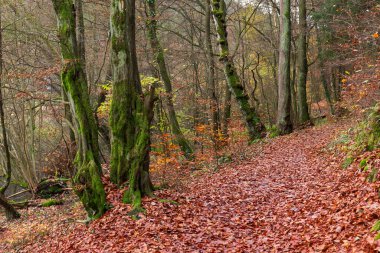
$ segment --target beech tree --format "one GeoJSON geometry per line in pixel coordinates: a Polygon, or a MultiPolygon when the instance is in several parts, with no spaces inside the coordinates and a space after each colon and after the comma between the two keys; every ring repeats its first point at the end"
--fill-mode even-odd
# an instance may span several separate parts
{"type": "Polygon", "coordinates": [[[186,139],[181,130],[176,114],[173,103],[173,90],[170,76],[166,65],[164,51],[160,43],[157,33],[157,24],[158,26],[156,11],[156,0],[145,0],[147,20],[146,23],[148,38],[154,57],[154,61],[157,66],[166,91],[165,100],[168,113],[169,122],[171,126],[172,131],[175,136],[176,141],[181,148],[185,155],[190,158],[193,152],[192,148],[186,139]]]}
{"type": "Polygon", "coordinates": [[[297,64],[298,64],[297,68],[298,72],[297,81],[297,87],[298,109],[298,117],[299,123],[303,123],[310,120],[309,111],[308,112],[307,93],[306,87],[308,71],[307,48],[307,17],[306,0],[299,0],[299,32],[298,45],[297,50],[298,48],[297,57],[298,55],[297,64]]]}
{"type": "Polygon", "coordinates": [[[216,139],[218,135],[221,127],[220,125],[219,114],[218,100],[216,94],[216,89],[215,70],[216,66],[214,58],[214,52],[212,43],[211,22],[212,17],[211,16],[211,0],[206,0],[205,13],[206,13],[205,18],[205,44],[207,61],[208,67],[207,86],[207,90],[210,108],[210,116],[212,124],[213,136],[216,139]]]}
{"type": "Polygon", "coordinates": [[[234,62],[230,56],[228,40],[227,27],[227,18],[226,20],[227,11],[226,4],[224,0],[213,0],[211,3],[211,7],[213,16],[218,38],[218,42],[220,50],[219,56],[220,60],[223,64],[224,71],[228,86],[234,95],[239,105],[241,111],[244,116],[249,136],[251,140],[257,139],[261,137],[261,134],[264,129],[259,117],[255,109],[250,105],[249,101],[249,97],[242,84],[235,68],[234,62]]]}
{"type": "Polygon", "coordinates": [[[143,89],[140,81],[136,55],[135,34],[135,1],[117,0],[113,0],[111,4],[111,36],[112,48],[111,53],[113,78],[111,112],[110,113],[110,124],[112,132],[111,161],[111,180],[119,185],[128,180],[129,187],[124,195],[123,202],[133,204],[134,211],[139,212],[141,209],[141,198],[146,195],[153,195],[153,186],[150,179],[149,170],[150,132],[150,122],[152,118],[154,95],[154,89],[147,94],[143,94],[143,89]]]}
{"type": "Polygon", "coordinates": [[[73,181],[75,185],[75,191],[78,195],[84,206],[90,219],[97,218],[103,215],[107,208],[104,188],[101,179],[102,171],[99,158],[98,133],[93,113],[91,107],[86,78],[77,41],[75,12],[76,12],[73,0],[52,0],[56,14],[58,18],[58,34],[63,64],[61,72],[61,78],[63,87],[67,93],[71,111],[77,132],[77,153],[75,159],[75,164],[77,171],[73,181]]]}
{"type": "Polygon", "coordinates": [[[291,9],[290,4],[290,0],[280,0],[280,42],[279,55],[278,78],[278,106],[277,125],[281,134],[286,134],[291,132],[293,128],[290,115],[291,107],[290,77],[290,61],[291,39],[291,32],[290,11],[291,9]]]}

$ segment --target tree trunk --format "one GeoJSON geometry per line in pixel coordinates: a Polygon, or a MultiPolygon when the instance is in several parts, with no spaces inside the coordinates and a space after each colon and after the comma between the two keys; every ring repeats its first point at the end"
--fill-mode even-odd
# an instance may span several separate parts
{"type": "Polygon", "coordinates": [[[79,54],[80,56],[84,72],[86,73],[86,61],[85,42],[85,34],[84,19],[83,4],[83,0],[75,0],[76,15],[77,33],[77,38],[79,54]]]}
{"type": "Polygon", "coordinates": [[[193,151],[181,130],[177,118],[173,103],[173,96],[172,85],[170,77],[167,68],[165,60],[164,52],[161,45],[157,35],[157,28],[156,5],[156,0],[146,0],[146,6],[148,7],[146,11],[147,18],[146,24],[148,31],[148,37],[154,56],[155,61],[158,67],[161,78],[164,84],[165,89],[166,93],[165,100],[172,132],[175,136],[176,141],[181,148],[184,153],[186,157],[191,158],[193,151]]]}
{"type": "Polygon", "coordinates": [[[331,97],[331,94],[328,86],[328,82],[327,80],[325,67],[324,60],[323,51],[321,43],[318,29],[316,30],[317,42],[318,61],[318,65],[321,72],[321,80],[325,95],[326,100],[330,108],[330,112],[333,116],[335,114],[334,107],[331,97]]]}
{"type": "Polygon", "coordinates": [[[217,33],[218,37],[218,42],[220,49],[220,61],[223,62],[224,67],[224,71],[229,88],[233,92],[240,107],[240,109],[245,118],[245,121],[250,139],[252,140],[260,138],[264,128],[257,113],[255,109],[250,106],[249,102],[249,98],[240,81],[235,68],[233,60],[229,57],[229,47],[227,39],[228,38],[227,33],[226,9],[226,5],[224,0],[213,0],[211,6],[217,33]]]}
{"type": "Polygon", "coordinates": [[[2,13],[2,6],[0,6],[0,121],[2,129],[2,135],[5,154],[6,162],[6,173],[5,177],[6,181],[4,186],[0,186],[0,194],[4,194],[5,191],[8,187],[11,181],[11,176],[12,172],[11,161],[10,149],[8,143],[7,133],[7,129],[5,123],[4,103],[3,96],[3,46],[2,13]]]}
{"type": "Polygon", "coordinates": [[[223,116],[222,133],[224,137],[224,138],[228,137],[228,127],[231,116],[231,95],[232,95],[228,85],[227,83],[225,86],[225,94],[224,107],[223,116]]]}
{"type": "Polygon", "coordinates": [[[208,97],[210,105],[210,112],[212,123],[212,128],[215,141],[218,136],[220,128],[218,100],[217,99],[215,85],[215,67],[214,54],[212,45],[211,30],[211,5],[210,7],[211,2],[210,0],[206,0],[206,9],[205,7],[206,15],[205,19],[206,41],[206,50],[208,66],[209,67],[207,83],[208,97]]]}
{"type": "Polygon", "coordinates": [[[0,6],[0,118],[2,130],[3,143],[5,151],[6,163],[6,180],[5,185],[0,187],[0,205],[5,209],[5,213],[7,220],[17,219],[21,215],[15,210],[13,206],[9,204],[4,195],[4,193],[8,187],[11,181],[11,175],[12,171],[11,164],[11,159],[6,130],[5,121],[3,98],[2,90],[3,82],[3,35],[2,30],[3,32],[2,21],[2,6],[0,6]]]}
{"type": "Polygon", "coordinates": [[[113,90],[110,117],[110,123],[112,134],[111,163],[111,180],[119,185],[129,180],[129,189],[124,193],[123,202],[133,204],[133,209],[139,211],[141,208],[141,198],[146,195],[152,195],[153,191],[153,186],[150,179],[149,170],[150,130],[150,123],[152,116],[153,106],[147,106],[150,102],[144,101],[144,96],[140,82],[137,63],[135,40],[135,1],[133,0],[120,2],[120,0],[113,0],[111,6],[111,36],[112,46],[111,55],[113,70],[113,90]]]}
{"type": "Polygon", "coordinates": [[[12,205],[7,202],[9,201],[7,201],[2,193],[0,193],[0,206],[1,206],[5,209],[5,213],[7,220],[11,220],[20,218],[20,215],[12,205]]]}
{"type": "Polygon", "coordinates": [[[306,0],[299,0],[299,20],[300,32],[298,40],[298,62],[297,60],[298,66],[297,91],[298,101],[298,119],[301,124],[305,122],[310,120],[309,112],[308,109],[306,84],[307,84],[308,65],[307,56],[307,23],[306,18],[307,20],[306,7],[306,0]]]}
{"type": "Polygon", "coordinates": [[[74,163],[77,169],[77,172],[73,179],[75,191],[78,195],[84,206],[90,219],[98,218],[103,215],[107,208],[104,188],[101,179],[102,174],[99,157],[98,134],[94,116],[91,108],[85,74],[77,46],[77,40],[75,14],[75,8],[72,0],[52,0],[55,11],[58,17],[58,29],[63,65],[61,73],[61,77],[64,89],[67,93],[75,125],[78,131],[77,152],[74,163]]]}
{"type": "Polygon", "coordinates": [[[278,108],[277,123],[279,130],[281,134],[286,134],[292,132],[293,128],[290,115],[291,107],[290,80],[290,60],[291,38],[290,10],[290,0],[280,0],[280,47],[279,51],[278,90],[278,108]]]}

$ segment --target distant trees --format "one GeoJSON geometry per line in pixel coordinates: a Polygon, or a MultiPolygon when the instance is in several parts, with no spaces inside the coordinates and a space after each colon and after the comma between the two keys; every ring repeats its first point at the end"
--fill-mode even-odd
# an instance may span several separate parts
{"type": "Polygon", "coordinates": [[[145,10],[147,18],[146,23],[147,33],[148,38],[153,54],[154,63],[157,67],[165,89],[166,93],[164,98],[166,105],[168,113],[168,117],[171,128],[171,130],[175,136],[175,140],[181,148],[181,149],[188,158],[191,158],[193,151],[189,143],[183,134],[178,121],[174,107],[173,102],[173,91],[171,79],[166,65],[164,51],[160,43],[157,33],[157,28],[158,24],[156,10],[156,0],[145,0],[145,10]]]}

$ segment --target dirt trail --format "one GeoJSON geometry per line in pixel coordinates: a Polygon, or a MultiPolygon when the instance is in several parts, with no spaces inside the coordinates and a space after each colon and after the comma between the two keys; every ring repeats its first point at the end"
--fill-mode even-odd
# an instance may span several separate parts
{"type": "MultiPolygon", "coordinates": [[[[60,230],[46,240],[31,245],[24,251],[31,252],[72,252],[362,252],[372,252],[370,228],[379,215],[380,206],[377,202],[375,187],[363,182],[363,176],[355,175],[355,171],[342,170],[336,160],[323,150],[339,130],[339,125],[327,125],[299,131],[288,136],[278,138],[264,145],[260,155],[242,165],[235,167],[228,167],[215,174],[210,174],[193,181],[185,192],[177,193],[170,191],[159,193],[160,197],[173,199],[179,202],[179,206],[154,200],[145,201],[147,216],[136,222],[126,217],[129,207],[115,202],[115,207],[102,218],[89,226],[79,225],[68,233],[60,230]]],[[[114,199],[121,197],[115,194],[114,199]]]]}

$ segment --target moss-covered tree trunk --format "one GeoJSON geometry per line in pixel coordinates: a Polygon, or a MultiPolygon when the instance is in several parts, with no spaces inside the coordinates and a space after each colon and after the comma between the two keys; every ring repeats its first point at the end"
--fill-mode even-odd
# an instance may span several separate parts
{"type": "Polygon", "coordinates": [[[150,130],[150,123],[151,119],[150,114],[153,110],[153,106],[147,106],[147,96],[144,96],[140,82],[137,63],[135,40],[135,1],[113,0],[111,4],[111,35],[112,47],[111,54],[113,73],[113,80],[112,99],[110,117],[110,123],[112,134],[111,161],[111,180],[119,185],[128,180],[129,187],[124,196],[124,202],[128,203],[132,203],[135,210],[139,210],[141,206],[141,198],[145,195],[151,195],[153,191],[153,186],[150,179],[149,170],[150,130]]]}
{"type": "Polygon", "coordinates": [[[290,69],[290,60],[291,38],[290,6],[290,0],[280,0],[280,40],[279,57],[278,80],[278,106],[277,125],[281,134],[286,134],[292,132],[293,126],[291,120],[291,112],[290,69]]]}
{"type": "Polygon", "coordinates": [[[230,89],[234,95],[239,105],[241,111],[245,118],[245,121],[248,131],[251,140],[257,139],[261,137],[261,133],[264,129],[259,117],[255,109],[250,106],[249,102],[249,98],[242,84],[241,83],[232,59],[230,58],[229,53],[229,48],[227,30],[226,15],[227,11],[226,8],[226,4],[224,0],[212,0],[211,5],[212,12],[217,33],[218,37],[218,42],[220,49],[220,60],[224,66],[224,71],[228,85],[230,89]]]}
{"type": "Polygon", "coordinates": [[[157,35],[157,28],[156,5],[156,0],[145,0],[147,9],[146,11],[147,19],[146,24],[148,33],[148,37],[154,56],[155,64],[156,62],[162,81],[163,81],[166,93],[165,99],[166,105],[168,111],[169,123],[170,123],[172,132],[175,136],[176,141],[181,148],[181,149],[188,158],[192,156],[193,151],[187,140],[183,134],[181,130],[179,125],[174,107],[173,100],[173,96],[172,85],[170,77],[167,68],[165,60],[164,52],[161,45],[157,35]]]}
{"type": "Polygon", "coordinates": [[[307,19],[306,8],[306,0],[299,0],[299,32],[300,30],[298,41],[298,61],[297,59],[298,67],[297,87],[298,107],[298,117],[299,123],[303,123],[310,120],[309,111],[308,112],[307,93],[306,87],[308,70],[307,51],[307,24],[306,17],[307,19]]]}
{"type": "Polygon", "coordinates": [[[8,203],[8,202],[2,193],[0,193],[0,206],[1,206],[5,209],[5,213],[7,220],[12,220],[20,218],[20,215],[12,205],[8,203]]]}
{"type": "Polygon", "coordinates": [[[98,133],[93,113],[91,108],[85,74],[77,45],[77,41],[75,15],[75,8],[72,0],[52,0],[58,19],[58,33],[63,63],[61,74],[62,84],[68,96],[71,111],[74,119],[74,123],[78,133],[77,148],[77,154],[74,162],[77,169],[77,172],[73,179],[76,191],[86,210],[90,219],[98,218],[103,215],[106,210],[106,199],[103,185],[101,179],[102,173],[99,158],[98,133]]]}

